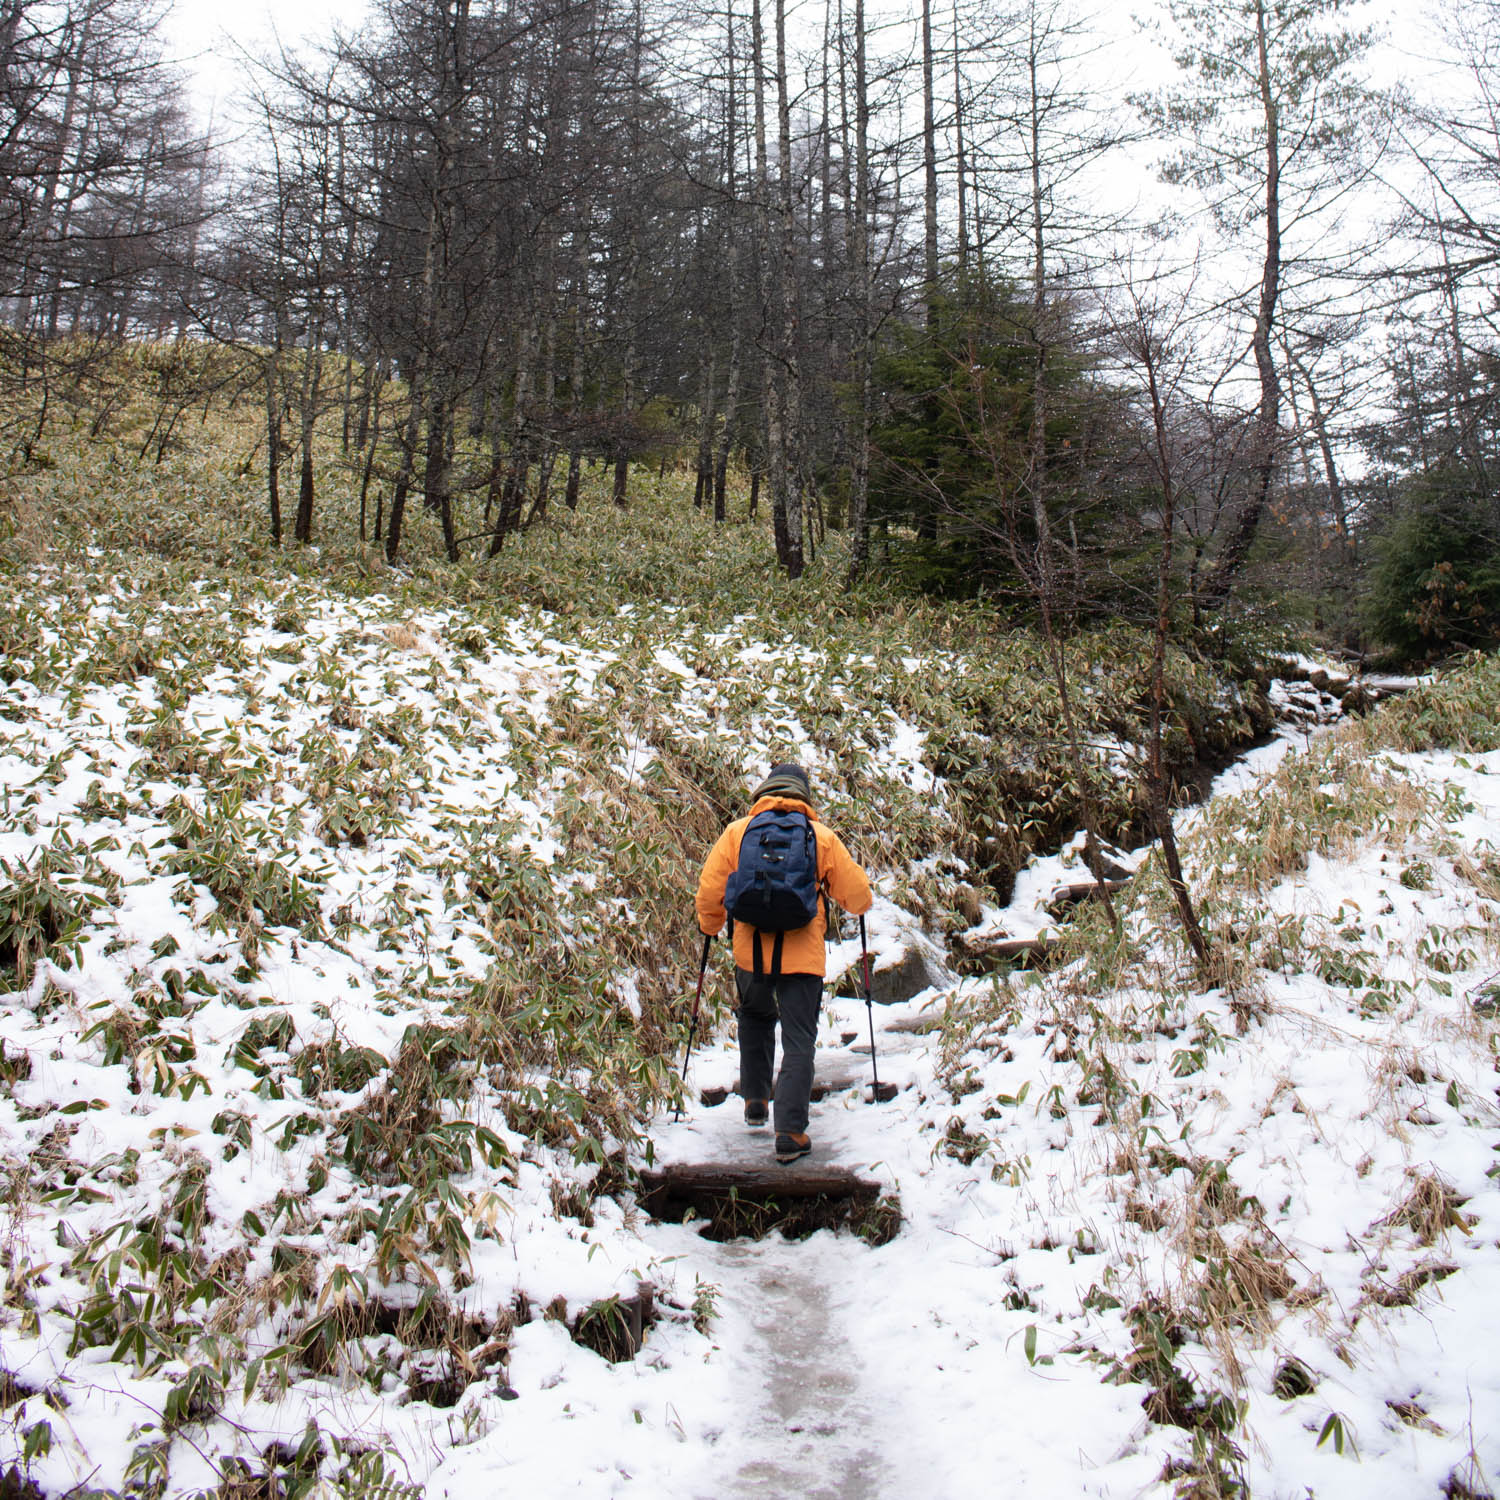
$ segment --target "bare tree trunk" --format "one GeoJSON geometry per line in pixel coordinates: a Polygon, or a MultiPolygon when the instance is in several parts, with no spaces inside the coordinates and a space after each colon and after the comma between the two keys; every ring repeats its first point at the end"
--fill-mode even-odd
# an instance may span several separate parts
{"type": "Polygon", "coordinates": [[[711,340],[705,337],[701,346],[694,507],[701,510],[713,491],[713,431],[716,417],[715,400],[717,379],[716,350],[711,340]]]}
{"type": "Polygon", "coordinates": [[[409,377],[410,389],[407,414],[401,440],[402,446],[401,462],[393,489],[385,535],[385,550],[388,563],[395,564],[398,555],[405,509],[415,470],[415,458],[421,427],[423,387],[419,371],[414,370],[409,377]]]}
{"type": "MultiPolygon", "coordinates": [[[[367,394],[361,413],[359,445],[365,455],[360,486],[360,537],[362,542],[366,540],[367,497],[379,441],[381,412],[380,397],[384,382],[383,370],[380,381],[367,394]]],[[[381,537],[378,520],[372,535],[376,541],[381,537]]],[[[367,361],[367,373],[374,362],[367,361]]]]}
{"type": "MultiPolygon", "coordinates": [[[[98,0],[88,0],[76,44],[68,51],[64,66],[67,79],[62,116],[57,128],[55,150],[48,168],[34,232],[39,241],[51,240],[53,263],[51,267],[36,266],[39,300],[41,282],[50,275],[52,286],[48,299],[47,336],[49,340],[57,334],[64,273],[64,252],[83,154],[86,150],[94,93],[92,82],[76,159],[71,172],[72,183],[63,197],[63,223],[54,223],[59,193],[74,131],[82,73],[89,49],[98,0]]],[[[23,297],[21,323],[29,320],[30,296],[23,297]]],[[[22,286],[30,293],[29,276],[22,286]]]]}
{"type": "Polygon", "coordinates": [[[1280,448],[1280,385],[1272,345],[1281,274],[1279,107],[1270,71],[1265,0],[1256,0],[1258,83],[1265,130],[1265,245],[1252,346],[1261,390],[1255,425],[1255,452],[1250,493],[1240,509],[1214,569],[1204,583],[1199,604],[1208,612],[1221,609],[1243,570],[1271,495],[1280,448]]]}
{"type": "Polygon", "coordinates": [[[1472,402],[1473,379],[1462,334],[1460,303],[1457,294],[1457,277],[1451,262],[1446,235],[1439,231],[1439,241],[1443,262],[1442,292],[1452,356],[1450,426],[1459,435],[1459,448],[1481,487],[1488,488],[1487,468],[1472,402]]]}
{"type": "Polygon", "coordinates": [[[269,510],[273,545],[280,546],[282,539],[282,523],[279,484],[282,435],[280,377],[279,369],[280,351],[278,346],[264,362],[266,423],[267,433],[267,483],[269,510]]]}
{"type": "Polygon", "coordinates": [[[313,446],[317,407],[320,397],[322,358],[320,330],[315,329],[305,353],[299,412],[300,470],[299,499],[293,535],[298,543],[309,544],[312,539],[314,499],[313,446]]]}
{"type": "Polygon", "coordinates": [[[439,519],[448,561],[456,563],[459,559],[453,515],[450,478],[451,436],[453,418],[452,401],[444,380],[442,390],[434,389],[428,408],[424,477],[424,503],[427,509],[436,513],[439,519]]]}
{"type": "Polygon", "coordinates": [[[922,0],[921,22],[923,124],[924,221],[924,267],[926,311],[928,328],[935,327],[938,318],[939,258],[938,222],[938,180],[936,156],[934,56],[932,38],[932,0],[922,0]]]}
{"type": "Polygon", "coordinates": [[[549,241],[544,264],[544,287],[545,307],[541,345],[541,378],[538,407],[546,426],[533,437],[539,448],[537,455],[537,486],[532,506],[525,523],[528,527],[546,518],[551,483],[558,449],[556,433],[556,355],[558,312],[554,283],[555,245],[549,241]]]}
{"type": "MultiPolygon", "coordinates": [[[[627,268],[624,293],[628,332],[622,363],[622,391],[619,411],[623,427],[634,421],[641,306],[641,281],[643,252],[640,207],[632,200],[626,209],[627,268]]],[[[634,0],[631,94],[629,130],[631,160],[639,159],[641,147],[641,113],[644,37],[643,0],[634,0]]],[[[616,440],[611,502],[618,508],[625,508],[627,501],[630,442],[623,431],[616,440]]]]}
{"type": "MultiPolygon", "coordinates": [[[[715,524],[723,524],[727,518],[727,468],[737,430],[743,358],[743,314],[740,291],[740,238],[735,225],[730,225],[727,251],[728,314],[730,322],[730,349],[724,401],[724,416],[713,473],[713,511],[715,524]]],[[[733,5],[726,12],[728,72],[728,89],[724,153],[726,194],[731,203],[737,202],[737,138],[736,71],[733,5]]]]}
{"type": "Polygon", "coordinates": [[[850,509],[851,549],[847,583],[852,587],[862,579],[868,568],[870,539],[868,507],[872,397],[872,349],[873,323],[870,231],[869,108],[864,0],[855,0],[855,172],[853,220],[850,253],[855,283],[855,312],[859,321],[855,353],[855,379],[859,394],[852,457],[850,509]]]}
{"type": "MultiPolygon", "coordinates": [[[[774,307],[777,299],[777,258],[770,225],[770,183],[765,92],[764,27],[760,0],[751,0],[752,81],[755,172],[754,200],[760,307],[763,329],[776,322],[774,307]]],[[[784,497],[777,498],[783,484],[778,476],[785,470],[783,384],[777,364],[779,341],[774,335],[763,344],[761,418],[765,439],[765,462],[771,473],[773,496],[773,529],[777,559],[786,565],[787,545],[784,497]]],[[[750,514],[757,513],[762,466],[756,464],[752,479],[750,514]]]]}
{"type": "MultiPolygon", "coordinates": [[[[509,458],[506,466],[489,556],[498,555],[506,535],[519,526],[531,466],[531,386],[536,349],[537,315],[536,296],[533,288],[527,319],[517,343],[509,458]]],[[[497,447],[494,462],[499,464],[497,447]]]]}
{"type": "Polygon", "coordinates": [[[435,333],[435,271],[438,206],[435,200],[429,206],[425,239],[419,345],[413,367],[408,374],[409,402],[402,438],[401,463],[393,490],[385,537],[387,562],[393,565],[397,560],[406,503],[414,474],[426,381],[426,372],[435,333]]]}
{"type": "Polygon", "coordinates": [[[581,446],[577,428],[582,410],[582,391],[585,373],[584,345],[588,291],[589,243],[588,228],[584,225],[575,229],[576,256],[573,277],[574,285],[568,414],[571,431],[569,442],[569,462],[563,502],[571,512],[578,508],[581,474],[581,446]]]}
{"type": "Polygon", "coordinates": [[[777,361],[781,400],[771,403],[778,422],[779,466],[773,449],[773,504],[785,539],[782,560],[789,578],[796,580],[803,573],[805,504],[801,425],[802,412],[796,263],[797,233],[794,195],[785,0],[775,0],[780,235],[777,262],[779,328],[777,361]]]}
{"type": "Polygon", "coordinates": [[[359,413],[354,440],[355,450],[364,453],[369,435],[375,384],[375,372],[378,361],[368,352],[365,359],[361,385],[361,395],[359,413]]]}
{"type": "Polygon", "coordinates": [[[1343,487],[1318,389],[1310,371],[1297,362],[1297,368],[1309,392],[1310,418],[1323,467],[1331,511],[1339,544],[1341,562],[1346,565],[1354,562],[1355,544],[1349,521],[1343,487]]]}
{"type": "Polygon", "coordinates": [[[1161,507],[1161,544],[1158,557],[1156,597],[1157,611],[1153,639],[1151,674],[1151,707],[1146,781],[1152,817],[1184,935],[1202,972],[1210,965],[1210,948],[1201,928],[1182,870],[1169,801],[1168,787],[1162,752],[1166,696],[1165,679],[1165,654],[1169,636],[1172,593],[1172,560],[1175,524],[1175,490],[1164,395],[1159,381],[1159,353],[1152,331],[1143,319],[1137,329],[1140,341],[1137,356],[1146,375],[1151,404],[1161,507]]]}
{"type": "Polygon", "coordinates": [[[964,129],[965,115],[959,41],[959,18],[957,0],[953,2],[953,75],[956,163],[956,210],[958,237],[957,247],[960,281],[964,288],[964,295],[968,297],[969,243],[968,218],[966,200],[968,170],[964,129]]]}

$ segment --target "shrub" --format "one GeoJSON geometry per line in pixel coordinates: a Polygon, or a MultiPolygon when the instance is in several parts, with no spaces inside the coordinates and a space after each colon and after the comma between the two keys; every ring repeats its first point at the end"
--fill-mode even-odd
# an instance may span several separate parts
{"type": "Polygon", "coordinates": [[[12,973],[18,988],[27,985],[40,958],[49,957],[66,964],[66,954],[75,947],[91,912],[106,902],[108,893],[119,882],[87,857],[87,853],[61,835],[53,844],[40,850],[30,862],[0,859],[0,974],[12,973]]]}
{"type": "Polygon", "coordinates": [[[1383,536],[1366,606],[1367,623],[1374,634],[1407,660],[1429,659],[1460,648],[1491,645],[1500,639],[1500,541],[1488,504],[1466,486],[1465,477],[1436,474],[1412,483],[1414,507],[1399,515],[1383,536]]]}

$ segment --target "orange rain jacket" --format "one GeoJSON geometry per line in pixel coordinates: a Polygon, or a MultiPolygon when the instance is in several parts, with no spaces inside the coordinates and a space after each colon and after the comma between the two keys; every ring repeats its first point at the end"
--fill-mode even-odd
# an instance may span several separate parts
{"type": "MultiPolygon", "coordinates": [[[[696,906],[700,930],[707,935],[717,935],[727,919],[724,897],[727,881],[738,865],[742,835],[753,817],[769,808],[807,811],[812,817],[818,852],[819,907],[813,923],[784,934],[781,972],[825,976],[826,896],[854,915],[866,913],[873,902],[868,879],[836,834],[817,819],[816,810],[798,798],[768,795],[756,801],[748,815],[728,825],[705,861],[697,891],[696,906]]],[[[741,922],[734,925],[733,946],[737,967],[753,971],[756,930],[741,922]]],[[[772,937],[762,937],[763,967],[770,969],[772,937]]]]}

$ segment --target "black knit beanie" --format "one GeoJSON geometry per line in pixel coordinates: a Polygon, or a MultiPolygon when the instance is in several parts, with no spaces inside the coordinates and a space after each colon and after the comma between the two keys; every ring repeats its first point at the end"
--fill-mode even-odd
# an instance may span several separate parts
{"type": "Polygon", "coordinates": [[[752,802],[768,796],[780,796],[802,800],[811,806],[812,800],[810,780],[803,768],[793,763],[783,763],[773,767],[769,775],[753,793],[752,802]]]}

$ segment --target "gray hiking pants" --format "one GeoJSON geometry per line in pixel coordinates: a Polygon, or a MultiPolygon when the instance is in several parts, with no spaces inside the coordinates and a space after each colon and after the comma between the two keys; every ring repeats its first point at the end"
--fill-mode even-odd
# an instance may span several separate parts
{"type": "Polygon", "coordinates": [[[820,975],[784,974],[774,979],[736,968],[736,982],[740,1003],[737,1014],[741,1060],[740,1093],[744,1099],[774,1100],[774,1128],[777,1133],[805,1133],[807,1129],[823,983],[820,975]],[[782,1062],[773,1087],[777,1021],[781,1028],[782,1062]]]}

